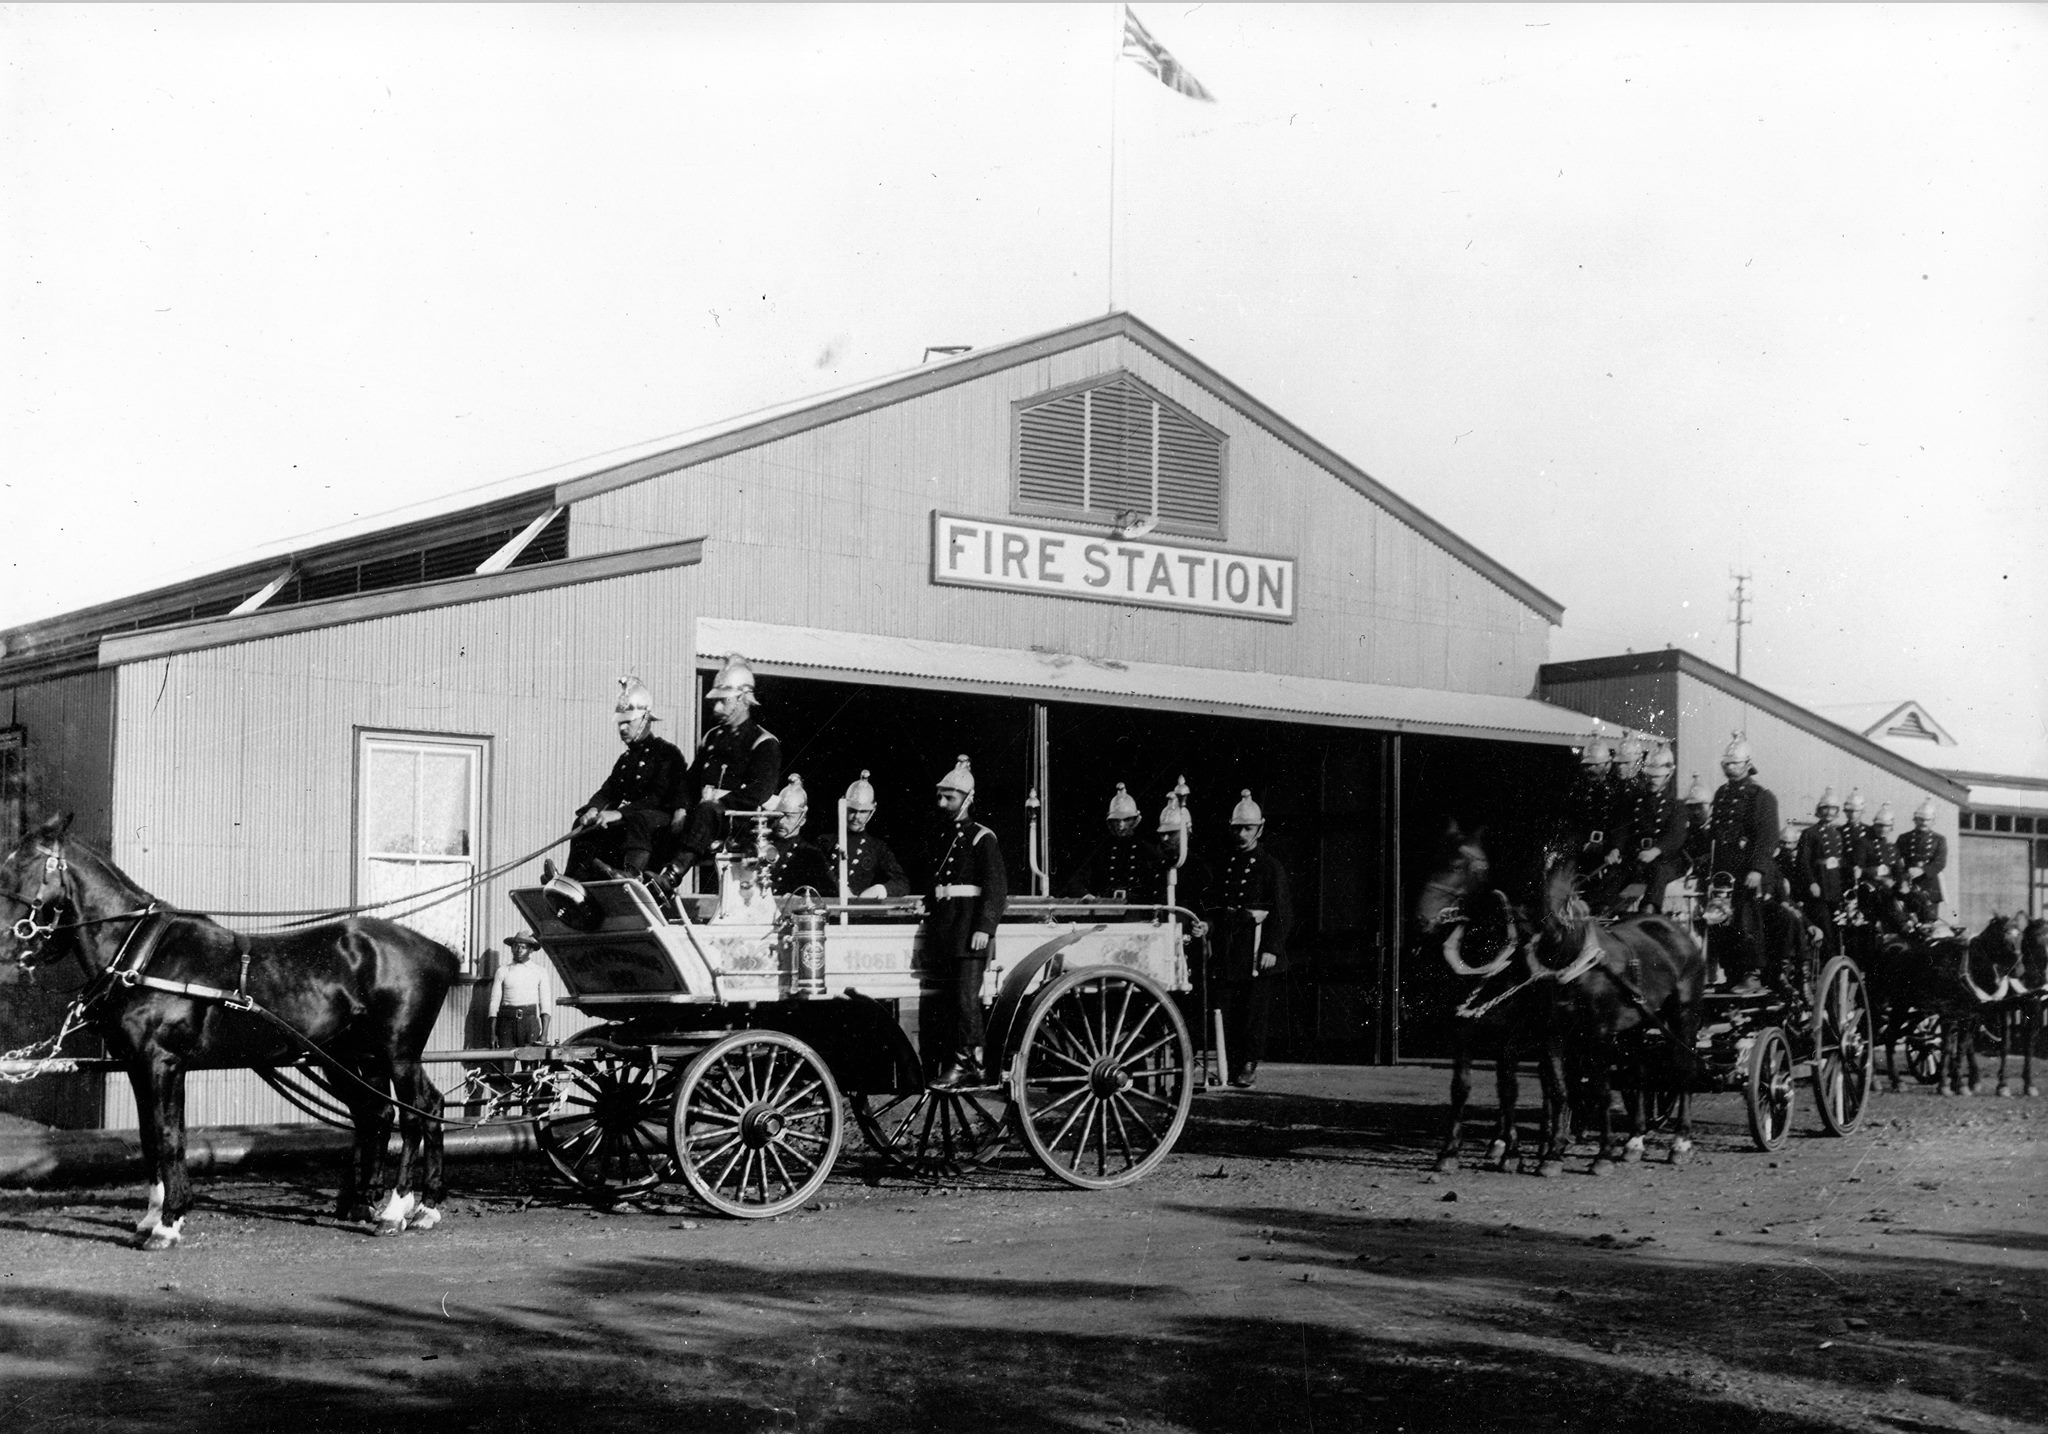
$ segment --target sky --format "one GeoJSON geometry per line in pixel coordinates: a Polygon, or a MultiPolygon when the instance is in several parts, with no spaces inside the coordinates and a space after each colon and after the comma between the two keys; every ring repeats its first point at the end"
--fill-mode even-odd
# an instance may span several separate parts
{"type": "Polygon", "coordinates": [[[929,345],[999,343],[1127,309],[1566,606],[1554,660],[1675,646],[1734,668],[1733,575],[1748,573],[1743,675],[1810,708],[1916,698],[1985,769],[2048,772],[2048,52],[2048,6],[1135,5],[1135,11],[1216,100],[1181,97],[1117,54],[1116,6],[0,6],[1,628],[226,565],[255,548],[915,366],[929,345]]]}

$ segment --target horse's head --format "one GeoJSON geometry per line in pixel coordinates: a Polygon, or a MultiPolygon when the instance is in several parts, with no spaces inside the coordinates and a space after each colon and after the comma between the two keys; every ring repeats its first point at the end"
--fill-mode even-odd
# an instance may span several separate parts
{"type": "Polygon", "coordinates": [[[28,971],[62,954],[66,943],[52,940],[65,916],[74,910],[70,863],[64,840],[71,821],[69,813],[48,818],[0,860],[0,962],[11,962],[28,971]]]}
{"type": "Polygon", "coordinates": [[[1453,822],[1447,825],[1439,855],[1433,865],[1434,874],[1424,883],[1417,900],[1415,915],[1418,926],[1426,933],[1463,919],[1461,901],[1482,888],[1490,872],[1490,864],[1482,845],[1483,826],[1468,836],[1453,822]]]}

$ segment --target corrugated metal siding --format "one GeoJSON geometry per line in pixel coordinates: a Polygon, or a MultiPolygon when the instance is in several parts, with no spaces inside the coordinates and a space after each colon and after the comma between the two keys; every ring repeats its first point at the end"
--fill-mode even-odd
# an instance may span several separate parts
{"type": "MultiPolygon", "coordinates": [[[[32,820],[59,812],[71,812],[73,834],[103,849],[108,845],[112,824],[113,673],[93,672],[0,690],[0,724],[17,723],[25,730],[27,771],[26,816],[32,820]]],[[[99,1081],[87,1075],[49,1076],[18,1084],[0,1084],[0,1110],[61,1128],[92,1128],[103,1119],[99,1081]]],[[[0,990],[0,1049],[18,1049],[58,1031],[69,1000],[38,987],[16,982],[0,990]]]]}
{"type": "Polygon", "coordinates": [[[34,816],[66,811],[73,813],[73,831],[80,837],[104,848],[111,834],[113,725],[115,688],[112,672],[91,672],[0,691],[0,725],[17,724],[26,730],[30,806],[34,816]]]}
{"type": "Polygon", "coordinates": [[[573,556],[705,534],[703,614],[1019,649],[1042,644],[1110,659],[1290,673],[1352,681],[1526,695],[1547,652],[1548,625],[1540,615],[1132,342],[1113,338],[581,502],[571,516],[573,556]],[[1297,558],[1300,621],[1288,626],[1039,597],[934,587],[929,580],[929,515],[934,508],[990,516],[1009,512],[1012,402],[1121,367],[1229,436],[1226,547],[1297,558]]]}
{"type": "MultiPolygon", "coordinates": [[[[354,902],[354,757],[358,727],[489,737],[491,749],[480,857],[486,866],[522,855],[558,835],[607,771],[618,749],[609,714],[618,676],[636,671],[655,692],[662,733],[687,751],[694,742],[693,636],[696,568],[682,568],[324,629],[130,664],[119,669],[114,859],[152,893],[196,910],[340,908],[354,902]]],[[[193,1123],[288,1121],[298,1114],[248,1075],[195,1076],[190,1095],[193,1123]]],[[[533,882],[538,866],[529,865],[491,886],[478,905],[478,950],[523,927],[505,896],[509,884],[533,882]]],[[[430,1046],[441,1049],[480,1043],[481,1026],[458,1001],[446,1012],[430,1046]]],[[[132,1122],[132,1105],[121,1081],[121,1109],[132,1122]]]]}

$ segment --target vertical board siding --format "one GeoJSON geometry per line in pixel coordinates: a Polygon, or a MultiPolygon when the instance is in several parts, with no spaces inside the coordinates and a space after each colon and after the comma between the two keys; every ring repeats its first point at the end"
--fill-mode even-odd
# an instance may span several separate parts
{"type": "Polygon", "coordinates": [[[1017,649],[1045,645],[1105,658],[1524,696],[1548,649],[1549,625],[1539,614],[1144,349],[1121,338],[1101,341],[579,502],[571,524],[572,553],[580,555],[704,535],[702,614],[1017,649]],[[1224,547],[1297,558],[1299,620],[1290,625],[1026,595],[936,587],[929,580],[930,514],[934,508],[995,516],[1011,509],[1011,405],[1021,398],[1122,368],[1229,436],[1224,547]]]}
{"type": "MultiPolygon", "coordinates": [[[[610,714],[619,676],[635,672],[650,684],[664,735],[687,750],[693,744],[695,569],[682,567],[135,662],[118,669],[113,858],[145,888],[172,903],[198,911],[338,909],[355,903],[355,752],[359,728],[486,737],[490,743],[478,861],[487,867],[522,855],[565,833],[570,818],[607,773],[619,747],[610,714]]],[[[193,1077],[194,1123],[263,1123],[304,1119],[250,1075],[228,1071],[193,1077]]],[[[476,906],[474,957],[522,927],[505,893],[537,879],[537,860],[489,884],[476,906]]],[[[477,1044],[485,1033],[466,1003],[483,1001],[489,987],[464,985],[444,1012],[429,1047],[442,1050],[477,1044]]],[[[134,1118],[124,1081],[110,1082],[110,1117],[134,1118]]],[[[584,1024],[570,1012],[557,1012],[558,1035],[584,1024]]],[[[261,918],[229,922],[253,930],[261,918]]]]}

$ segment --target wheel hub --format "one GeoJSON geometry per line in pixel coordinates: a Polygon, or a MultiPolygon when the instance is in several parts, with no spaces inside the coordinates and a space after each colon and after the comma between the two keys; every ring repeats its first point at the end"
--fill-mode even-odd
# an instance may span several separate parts
{"type": "Polygon", "coordinates": [[[785,1125],[785,1118],[779,1110],[771,1106],[756,1104],[748,1109],[740,1119],[740,1130],[742,1138],[749,1147],[756,1148],[767,1145],[781,1134],[785,1125]]]}
{"type": "Polygon", "coordinates": [[[1098,1098],[1107,1099],[1131,1087],[1132,1080],[1120,1063],[1106,1057],[1095,1063],[1090,1073],[1091,1092],[1098,1098]]]}

